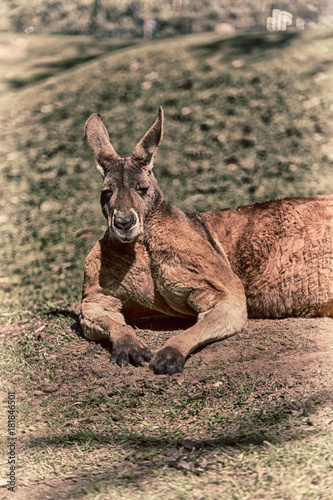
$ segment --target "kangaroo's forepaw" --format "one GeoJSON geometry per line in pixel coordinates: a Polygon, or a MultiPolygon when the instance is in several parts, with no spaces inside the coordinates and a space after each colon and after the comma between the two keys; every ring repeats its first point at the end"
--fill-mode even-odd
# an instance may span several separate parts
{"type": "Polygon", "coordinates": [[[144,366],[144,362],[152,359],[153,355],[149,348],[146,347],[139,344],[136,340],[126,336],[126,337],[117,342],[113,347],[111,358],[111,361],[115,361],[121,368],[126,367],[130,363],[135,366],[144,366]]]}
{"type": "Polygon", "coordinates": [[[184,371],[185,358],[176,348],[170,347],[165,347],[156,353],[156,354],[148,366],[154,371],[155,374],[168,374],[170,375],[184,371]]]}

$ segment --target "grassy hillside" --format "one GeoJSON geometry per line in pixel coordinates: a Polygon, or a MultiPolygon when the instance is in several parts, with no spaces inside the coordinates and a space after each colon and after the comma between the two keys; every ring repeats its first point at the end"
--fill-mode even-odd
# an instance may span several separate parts
{"type": "MultiPolygon", "coordinates": [[[[310,411],[326,399],[311,399],[325,369],[318,375],[313,336],[317,323],[270,322],[268,332],[254,321],[249,336],[225,342],[224,358],[215,345],[208,351],[209,363],[199,355],[189,362],[188,372],[178,378],[156,377],[146,369],[120,372],[110,365],[108,353],[80,338],[75,312],[80,300],[84,258],[106,228],[99,204],[100,177],[82,137],[84,123],[92,112],[101,112],[117,152],[126,157],[156,117],[159,105],[165,109],[165,135],[155,163],[155,174],[168,200],[186,209],[210,210],[284,196],[333,193],[332,89],[333,33],[328,31],[296,33],[249,33],[230,38],[202,35],[121,48],[123,41],[95,41],[85,38],[22,36],[24,54],[2,63],[13,76],[1,81],[0,164],[0,220],[1,224],[0,329],[2,363],[0,373],[17,392],[20,421],[20,498],[76,498],[66,487],[82,487],[78,498],[172,498],[176,499],[331,498],[331,407],[321,410],[327,426],[317,427],[310,411]],[[312,373],[283,378],[280,370],[292,369],[298,352],[301,367],[313,363],[312,373]],[[30,484],[47,481],[51,490],[26,491],[30,484]],[[287,362],[289,351],[296,356],[287,362]]],[[[328,336],[331,319],[319,323],[328,336]]],[[[149,337],[153,347],[165,337],[149,337]]],[[[12,42],[2,38],[2,49],[6,51],[12,42]]],[[[331,352],[327,344],[322,347],[323,357],[331,352]]]]}
{"type": "MultiPolygon", "coordinates": [[[[5,264],[4,289],[3,312],[47,310],[51,307],[71,307],[79,298],[84,257],[94,242],[103,232],[105,223],[99,208],[100,177],[89,152],[82,139],[83,124],[91,112],[100,112],[108,126],[113,143],[121,155],[130,154],[136,142],[154,119],[160,104],[164,106],[166,118],[165,137],[156,161],[155,173],[167,197],[171,202],[190,209],[204,210],[220,208],[282,196],[307,195],[333,192],[331,126],[331,90],[333,37],[326,31],[309,33],[245,34],[227,39],[205,36],[184,38],[120,50],[70,71],[64,66],[57,76],[36,85],[39,73],[22,78],[24,88],[5,92],[2,98],[1,149],[2,229],[4,233],[1,259],[5,264]]],[[[45,55],[39,67],[40,75],[45,73],[45,55]]],[[[98,52],[100,41],[92,52],[90,40],[90,54],[98,52]]],[[[65,38],[69,48],[76,40],[65,38]]],[[[36,46],[36,38],[28,38],[36,46]]],[[[62,60],[69,60],[65,52],[62,60]]]]}
{"type": "Polygon", "coordinates": [[[54,36],[45,35],[33,36],[11,33],[0,32],[0,52],[1,56],[0,67],[0,93],[13,89],[20,89],[32,84],[44,81],[60,73],[67,71],[87,62],[114,51],[139,43],[138,40],[122,38],[118,39],[102,38],[96,39],[83,36],[54,36]]]}

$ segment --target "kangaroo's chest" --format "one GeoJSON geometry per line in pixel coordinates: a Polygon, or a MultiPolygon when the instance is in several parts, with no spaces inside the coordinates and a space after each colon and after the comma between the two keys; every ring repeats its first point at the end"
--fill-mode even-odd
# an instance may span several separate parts
{"type": "Polygon", "coordinates": [[[129,251],[125,247],[123,252],[118,251],[110,253],[104,261],[101,269],[100,284],[104,292],[118,298],[124,303],[130,300],[148,308],[162,312],[166,314],[174,314],[175,312],[172,307],[161,292],[158,281],[152,272],[151,265],[151,259],[144,245],[140,243],[136,243],[134,248],[129,251]]]}

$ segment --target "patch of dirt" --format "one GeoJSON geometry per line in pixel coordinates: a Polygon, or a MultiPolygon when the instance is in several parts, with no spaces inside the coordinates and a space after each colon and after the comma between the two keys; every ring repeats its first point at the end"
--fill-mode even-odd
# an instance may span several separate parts
{"type": "MultiPolygon", "coordinates": [[[[228,339],[206,347],[189,358],[186,363],[184,372],[171,377],[166,375],[156,376],[148,367],[136,368],[131,366],[121,369],[116,365],[110,363],[110,350],[108,345],[100,345],[84,339],[77,324],[68,329],[67,334],[72,334],[69,341],[54,349],[43,348],[28,359],[32,369],[30,377],[34,384],[33,396],[35,405],[45,402],[45,397],[56,398],[57,405],[71,397],[79,400],[80,395],[92,390],[97,394],[112,396],[123,389],[129,389],[140,397],[148,392],[167,391],[171,393],[180,385],[186,388],[189,400],[198,400],[208,397],[214,399],[221,387],[234,388],[249,380],[254,388],[250,397],[268,398],[266,402],[286,396],[289,413],[302,411],[308,418],[307,426],[333,425],[333,320],[328,318],[310,319],[290,319],[281,320],[250,320],[246,330],[228,339]],[[43,373],[33,371],[33,366],[42,356],[46,357],[54,373],[54,379],[51,383],[45,382],[43,373]],[[76,360],[68,365],[66,369],[66,360],[76,360]]],[[[78,482],[84,484],[85,478],[78,475],[61,482],[53,481],[38,485],[28,485],[20,488],[20,499],[42,499],[80,498],[78,482]]],[[[19,338],[23,332],[32,334],[46,344],[52,334],[48,333],[48,322],[43,319],[28,323],[21,323],[0,327],[0,339],[19,338]]],[[[162,346],[168,337],[177,333],[170,330],[178,325],[170,323],[168,331],[158,331],[159,324],[155,324],[156,330],[141,329],[136,332],[153,351],[162,346]]],[[[197,446],[215,446],[220,440],[204,435],[198,437],[197,446]]],[[[20,373],[10,377],[13,384],[20,380],[20,373]]],[[[232,444],[232,431],[229,438],[223,444],[232,444]]],[[[79,427],[83,422],[71,422],[79,427]]]]}
{"type": "MultiPolygon", "coordinates": [[[[66,375],[66,368],[61,368],[62,378],[67,379],[67,384],[62,384],[61,388],[54,385],[54,390],[47,385],[41,384],[41,391],[48,392],[60,391],[64,394],[74,392],[77,384],[80,389],[88,390],[90,382],[97,378],[101,387],[136,387],[162,379],[173,379],[184,380],[189,385],[208,374],[209,370],[214,367],[214,374],[221,370],[224,379],[232,380],[236,383],[238,377],[244,378],[244,374],[254,379],[278,379],[282,385],[291,387],[297,381],[316,387],[333,387],[333,320],[328,318],[310,319],[291,318],[282,320],[250,320],[246,329],[230,338],[207,346],[198,352],[190,356],[186,363],[184,372],[171,377],[167,375],[155,375],[148,367],[138,368],[131,366],[121,369],[115,364],[110,362],[111,346],[106,343],[94,343],[83,338],[79,327],[76,323],[70,328],[78,334],[72,340],[49,352],[45,349],[34,358],[30,358],[30,363],[37,362],[39,354],[44,354],[53,364],[68,357],[77,359],[77,373],[73,372],[73,367],[66,375]]],[[[162,346],[169,337],[178,333],[177,326],[185,326],[171,318],[167,324],[172,330],[160,331],[162,318],[155,318],[148,323],[156,330],[146,329],[137,330],[137,334],[153,352],[162,346]]],[[[0,340],[20,338],[22,331],[33,334],[44,342],[50,334],[45,332],[48,322],[41,320],[31,322],[0,326],[0,340]]]]}

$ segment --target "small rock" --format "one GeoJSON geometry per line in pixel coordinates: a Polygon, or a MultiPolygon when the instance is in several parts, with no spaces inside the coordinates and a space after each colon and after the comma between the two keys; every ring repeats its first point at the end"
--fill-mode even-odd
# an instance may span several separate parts
{"type": "Polygon", "coordinates": [[[173,450],[174,450],[171,454],[166,456],[164,460],[165,463],[170,465],[173,464],[179,460],[183,455],[183,454],[181,451],[173,449],[171,449],[170,452],[173,450]]]}
{"type": "Polygon", "coordinates": [[[190,462],[186,462],[185,460],[180,460],[177,465],[177,467],[183,469],[188,470],[190,471],[194,469],[194,465],[190,462]]]}
{"type": "Polygon", "coordinates": [[[37,390],[33,392],[34,397],[35,396],[39,396],[44,395],[44,392],[39,390],[37,390]]]}
{"type": "Polygon", "coordinates": [[[144,81],[141,85],[142,90],[149,90],[152,86],[152,82],[150,81],[144,81]]]}
{"type": "Polygon", "coordinates": [[[58,387],[56,384],[48,384],[43,387],[43,392],[46,393],[52,393],[57,391],[58,387]]]}
{"type": "Polygon", "coordinates": [[[315,107],[320,105],[320,98],[317,96],[315,96],[311,98],[311,99],[304,102],[303,105],[305,109],[311,109],[315,107]]]}
{"type": "Polygon", "coordinates": [[[42,213],[53,212],[55,211],[56,212],[60,211],[62,208],[62,204],[58,202],[54,201],[44,201],[40,206],[40,210],[42,213]]]}
{"type": "Polygon", "coordinates": [[[218,134],[216,138],[217,142],[218,142],[222,144],[226,142],[226,135],[224,134],[218,134]]]}
{"type": "Polygon", "coordinates": [[[145,76],[145,78],[147,81],[151,81],[156,80],[159,78],[159,73],[155,71],[154,71],[150,73],[145,76]]]}
{"type": "Polygon", "coordinates": [[[185,438],[181,443],[181,444],[185,449],[190,451],[194,449],[195,447],[195,442],[193,440],[185,438]]]}
{"type": "Polygon", "coordinates": [[[294,380],[292,377],[287,377],[285,382],[287,387],[293,387],[295,385],[294,380]]]}
{"type": "Polygon", "coordinates": [[[240,68],[244,66],[245,62],[243,59],[239,59],[232,61],[232,66],[235,68],[240,68]]]}
{"type": "Polygon", "coordinates": [[[164,456],[169,456],[167,457],[174,455],[175,453],[179,453],[178,449],[174,447],[169,449],[164,452],[164,456]]]}
{"type": "Polygon", "coordinates": [[[204,469],[208,466],[208,462],[207,459],[206,459],[202,457],[203,458],[198,459],[195,464],[196,466],[197,467],[203,470],[204,469]]]}
{"type": "Polygon", "coordinates": [[[139,61],[137,60],[133,60],[130,64],[130,70],[133,71],[137,71],[140,67],[141,65],[139,61]]]}
{"type": "Polygon", "coordinates": [[[323,72],[317,72],[313,77],[314,82],[317,83],[318,83],[322,81],[327,79],[327,75],[323,72]]]}
{"type": "Polygon", "coordinates": [[[104,348],[99,344],[98,344],[94,346],[94,350],[98,352],[104,352],[104,348]]]}
{"type": "Polygon", "coordinates": [[[312,415],[308,418],[307,423],[310,426],[317,426],[319,422],[319,420],[317,416],[316,415],[312,415]]]}
{"type": "Polygon", "coordinates": [[[186,117],[187,116],[189,116],[190,115],[192,111],[191,112],[191,108],[187,107],[183,107],[182,109],[181,107],[181,114],[186,117]]]}
{"type": "Polygon", "coordinates": [[[0,479],[0,488],[3,487],[7,487],[8,485],[7,479],[0,479]]]}
{"type": "Polygon", "coordinates": [[[47,114],[53,111],[54,110],[54,106],[51,104],[46,104],[41,107],[41,111],[43,114],[47,114]]]}

